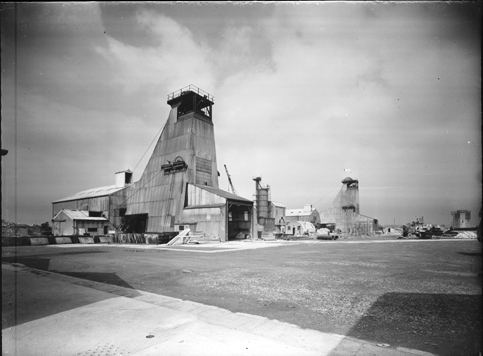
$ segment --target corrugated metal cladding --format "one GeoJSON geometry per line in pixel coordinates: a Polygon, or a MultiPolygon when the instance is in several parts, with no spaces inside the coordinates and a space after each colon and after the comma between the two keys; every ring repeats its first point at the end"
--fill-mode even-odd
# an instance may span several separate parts
{"type": "Polygon", "coordinates": [[[211,161],[200,157],[196,157],[196,184],[200,184],[205,185],[212,186],[212,168],[211,161]]]}
{"type": "MultiPolygon", "coordinates": [[[[84,210],[97,212],[101,212],[110,222],[109,229],[114,229],[119,227],[121,223],[121,219],[120,215],[122,210],[126,208],[126,188],[118,188],[110,195],[106,195],[87,198],[82,198],[75,200],[68,200],[64,201],[61,199],[53,203],[52,217],[56,216],[60,211],[65,209],[74,210],[84,210]]],[[[105,191],[101,190],[100,193],[105,195],[105,191]]],[[[73,196],[71,196],[64,199],[69,199],[73,196]]]]}
{"type": "MultiPolygon", "coordinates": [[[[197,233],[203,233],[206,239],[214,239],[218,238],[222,241],[226,241],[228,238],[227,230],[232,224],[235,228],[249,230],[251,229],[251,218],[247,211],[247,220],[242,222],[237,221],[236,225],[227,221],[227,217],[228,203],[233,204],[240,204],[251,207],[253,203],[246,199],[224,191],[211,187],[188,184],[187,195],[186,201],[187,205],[182,214],[181,220],[184,224],[188,224],[195,227],[197,233]]],[[[241,212],[237,215],[233,214],[231,219],[238,220],[245,220],[245,212],[241,212]]]]}
{"type": "Polygon", "coordinates": [[[215,208],[205,207],[207,208],[188,209],[184,210],[182,216],[182,222],[191,226],[194,227],[194,232],[198,234],[202,234],[204,239],[226,241],[226,232],[225,227],[226,215],[224,206],[215,208]]]}
{"type": "Polygon", "coordinates": [[[59,212],[64,209],[77,210],[86,210],[91,211],[102,212],[109,215],[109,210],[110,196],[103,196],[101,197],[89,198],[63,202],[53,203],[54,211],[54,216],[59,212]]]}
{"type": "Polygon", "coordinates": [[[218,176],[214,127],[210,118],[196,111],[178,115],[178,107],[190,108],[186,100],[193,100],[193,95],[198,95],[191,92],[169,100],[171,107],[168,119],[144,171],[139,180],[123,189],[104,196],[96,195],[88,198],[77,195],[73,201],[62,200],[53,203],[53,216],[64,208],[103,211],[115,228],[121,227],[121,216],[125,217],[126,225],[136,226],[136,230],[145,229],[131,232],[159,232],[174,231],[187,225],[202,233],[207,238],[224,240],[228,238],[228,224],[232,228],[242,229],[241,224],[236,225],[228,221],[228,211],[249,211],[253,205],[251,201],[218,189],[218,176]],[[230,208],[226,203],[230,199],[230,208]]]}
{"type": "Polygon", "coordinates": [[[177,104],[173,104],[166,124],[143,174],[140,180],[128,188],[127,197],[127,215],[148,214],[147,225],[147,231],[157,232],[162,231],[173,231],[175,226],[180,220],[184,206],[186,184],[198,182],[218,188],[218,180],[216,160],[216,151],[213,124],[200,119],[200,114],[192,113],[182,116],[182,120],[178,119],[177,104]],[[187,169],[181,172],[166,174],[160,166],[178,160],[183,159],[187,165],[187,169]]]}
{"type": "Polygon", "coordinates": [[[89,211],[67,210],[61,210],[55,217],[53,220],[53,233],[55,236],[78,235],[83,235],[84,233],[88,233],[93,236],[96,236],[104,233],[108,230],[110,225],[108,220],[106,218],[96,217],[89,217],[89,211]]]}
{"type": "Polygon", "coordinates": [[[210,205],[221,204],[226,205],[226,198],[220,196],[200,187],[194,186],[196,185],[188,184],[187,203],[187,207],[196,206],[210,205]]]}
{"type": "MultiPolygon", "coordinates": [[[[350,233],[356,235],[371,233],[376,229],[377,224],[376,219],[359,214],[359,194],[358,185],[348,188],[347,182],[349,182],[347,178],[343,181],[343,185],[329,208],[321,212],[320,213],[321,222],[326,223],[335,223],[337,229],[345,233],[350,233]],[[346,208],[351,206],[355,208],[346,208]]],[[[351,178],[350,181],[354,181],[351,178]]]]}
{"type": "Polygon", "coordinates": [[[76,200],[91,198],[111,195],[125,188],[122,186],[120,187],[116,185],[107,186],[103,187],[89,189],[66,197],[53,202],[53,203],[69,201],[76,200]]]}

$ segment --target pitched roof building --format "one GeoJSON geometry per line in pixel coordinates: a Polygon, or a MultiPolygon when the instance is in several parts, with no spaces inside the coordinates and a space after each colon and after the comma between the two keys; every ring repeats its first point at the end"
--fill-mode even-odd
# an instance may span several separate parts
{"type": "Polygon", "coordinates": [[[151,156],[141,177],[137,182],[131,183],[132,172],[128,171],[119,172],[114,186],[92,189],[53,202],[53,217],[63,209],[80,209],[103,214],[109,221],[110,227],[129,232],[174,232],[189,228],[203,239],[226,241],[237,236],[250,234],[252,227],[252,201],[219,189],[213,117],[214,97],[195,86],[191,85],[168,95],[167,102],[171,108],[167,120],[151,156]]]}
{"type": "Polygon", "coordinates": [[[320,223],[320,216],[318,211],[310,205],[305,205],[304,208],[294,209],[286,209],[286,222],[295,221],[308,221],[315,225],[316,224],[320,223]]]}

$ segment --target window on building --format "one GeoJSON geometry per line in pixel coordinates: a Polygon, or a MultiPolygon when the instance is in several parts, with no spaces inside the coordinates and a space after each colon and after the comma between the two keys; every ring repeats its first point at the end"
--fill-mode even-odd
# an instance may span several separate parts
{"type": "Polygon", "coordinates": [[[97,232],[97,228],[87,228],[87,231],[90,232],[97,232]]]}
{"type": "Polygon", "coordinates": [[[196,175],[195,180],[196,178],[196,184],[211,186],[213,185],[212,182],[212,162],[209,160],[198,157],[196,157],[196,175]]]}

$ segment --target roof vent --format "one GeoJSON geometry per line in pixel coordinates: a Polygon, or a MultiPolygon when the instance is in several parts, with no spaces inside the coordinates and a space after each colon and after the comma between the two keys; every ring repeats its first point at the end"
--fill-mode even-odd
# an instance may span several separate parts
{"type": "Polygon", "coordinates": [[[132,179],[132,171],[128,170],[127,170],[118,172],[115,173],[116,177],[115,184],[116,188],[121,188],[126,186],[132,183],[131,181],[132,179]]]}

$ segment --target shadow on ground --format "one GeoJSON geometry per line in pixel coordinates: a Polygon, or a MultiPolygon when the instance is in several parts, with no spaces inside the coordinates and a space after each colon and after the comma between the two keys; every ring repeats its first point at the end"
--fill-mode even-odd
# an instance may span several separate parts
{"type": "Polygon", "coordinates": [[[2,257],[2,262],[4,262],[12,264],[21,264],[26,266],[26,267],[38,269],[46,271],[48,271],[50,263],[50,259],[48,258],[30,257],[2,257]]]}
{"type": "Polygon", "coordinates": [[[49,266],[50,262],[50,258],[49,257],[61,255],[63,256],[68,255],[90,254],[97,253],[106,253],[106,251],[75,251],[73,252],[64,252],[57,254],[44,254],[37,257],[21,256],[12,256],[8,257],[6,256],[2,256],[2,261],[8,263],[12,264],[17,263],[27,266],[27,267],[39,269],[48,271],[49,266]]]}
{"type": "Polygon", "coordinates": [[[466,355],[478,355],[481,348],[482,317],[482,299],[480,295],[433,294],[415,293],[387,293],[378,299],[350,331],[347,336],[374,342],[387,344],[394,346],[410,348],[433,353],[443,356],[466,355]]]}
{"type": "Polygon", "coordinates": [[[87,280],[102,283],[109,284],[126,288],[133,289],[134,291],[134,288],[124,280],[118,276],[114,273],[85,272],[73,272],[51,271],[53,272],[73,277],[87,280]]]}
{"type": "Polygon", "coordinates": [[[458,252],[458,254],[469,256],[482,256],[482,252],[481,251],[479,252],[458,252]]]}
{"type": "Polygon", "coordinates": [[[115,273],[49,271],[50,258],[19,257],[17,258],[4,258],[2,262],[23,265],[30,268],[19,272],[2,268],[2,330],[14,326],[33,321],[104,300],[121,296],[132,298],[140,295],[135,289],[115,273]],[[77,278],[69,281],[60,280],[53,275],[45,272],[47,271],[77,278]],[[126,288],[117,290],[110,287],[105,288],[105,284],[115,285],[126,288]],[[93,284],[88,281],[100,282],[102,285],[93,284]]]}

